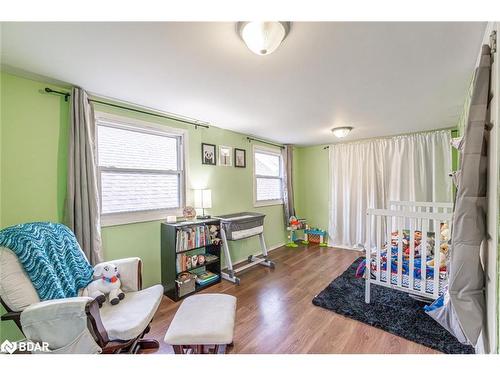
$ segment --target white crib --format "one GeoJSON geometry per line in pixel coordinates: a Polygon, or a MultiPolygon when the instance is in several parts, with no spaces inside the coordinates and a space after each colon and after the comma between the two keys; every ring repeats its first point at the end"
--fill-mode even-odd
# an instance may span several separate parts
{"type": "Polygon", "coordinates": [[[424,202],[402,201],[389,201],[388,205],[390,210],[396,209],[397,210],[399,209],[404,211],[415,212],[423,212],[430,213],[434,212],[438,213],[440,212],[453,213],[453,203],[447,202],[424,202]]]}
{"type": "Polygon", "coordinates": [[[389,201],[389,209],[368,209],[367,232],[368,242],[366,247],[365,270],[365,302],[370,304],[370,285],[375,284],[407,292],[410,294],[429,299],[435,299],[442,294],[447,281],[446,272],[440,272],[440,247],[443,242],[441,238],[441,225],[446,222],[451,232],[453,204],[449,203],[389,201]],[[434,264],[432,268],[433,278],[427,278],[427,256],[434,256],[434,264]],[[416,231],[422,232],[418,256],[415,250],[415,241],[416,231]],[[416,256],[420,258],[420,272],[419,277],[415,277],[415,260],[416,256]],[[404,249],[405,233],[409,238],[409,245],[404,249]],[[403,265],[403,260],[407,261],[405,271],[403,265]],[[392,269],[395,262],[396,271],[392,269]],[[383,269],[385,260],[385,271],[383,269]]]}

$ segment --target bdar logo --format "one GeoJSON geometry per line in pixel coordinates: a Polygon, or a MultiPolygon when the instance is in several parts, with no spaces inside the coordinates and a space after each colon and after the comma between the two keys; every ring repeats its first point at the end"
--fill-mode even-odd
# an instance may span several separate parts
{"type": "Polygon", "coordinates": [[[16,349],[17,347],[16,343],[10,342],[9,340],[5,340],[1,345],[0,347],[0,351],[6,353],[12,354],[16,349]]]}
{"type": "Polygon", "coordinates": [[[15,351],[19,351],[20,353],[31,352],[38,352],[42,351],[44,352],[49,351],[49,344],[46,342],[37,343],[29,341],[10,342],[9,340],[5,340],[0,346],[0,352],[13,354],[15,351]]]}

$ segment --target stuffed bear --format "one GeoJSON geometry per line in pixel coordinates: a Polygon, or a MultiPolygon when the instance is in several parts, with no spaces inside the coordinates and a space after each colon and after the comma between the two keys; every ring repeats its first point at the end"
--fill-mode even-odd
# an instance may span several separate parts
{"type": "Polygon", "coordinates": [[[106,294],[109,294],[109,302],[113,305],[117,304],[126,296],[121,289],[121,283],[119,278],[118,267],[111,263],[101,263],[94,268],[94,276],[99,278],[90,283],[87,288],[88,290],[89,296],[97,300],[100,308],[106,300],[106,294]]]}
{"type": "MultiPolygon", "coordinates": [[[[439,264],[440,269],[445,267],[448,255],[449,246],[447,242],[449,241],[451,233],[447,222],[441,224],[440,231],[440,242],[441,240],[440,249],[440,266],[439,264]]],[[[431,259],[431,260],[427,262],[427,266],[432,267],[434,267],[434,259],[431,259]]]]}
{"type": "MultiPolygon", "coordinates": [[[[446,265],[447,258],[448,254],[448,250],[449,246],[447,243],[442,243],[440,246],[440,263],[439,268],[441,269],[445,267],[446,265]]],[[[434,267],[435,262],[433,257],[432,259],[426,262],[427,266],[432,267],[434,267]]]]}

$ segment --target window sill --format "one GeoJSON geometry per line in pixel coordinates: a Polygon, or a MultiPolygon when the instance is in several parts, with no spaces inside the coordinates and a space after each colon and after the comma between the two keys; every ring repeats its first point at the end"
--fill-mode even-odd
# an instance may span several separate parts
{"type": "Polygon", "coordinates": [[[159,210],[149,211],[127,212],[121,213],[105,214],[101,215],[101,227],[106,227],[115,226],[138,223],[156,221],[161,221],[166,220],[167,216],[175,216],[179,217],[183,215],[180,209],[176,209],[174,210],[159,210]]]}
{"type": "Polygon", "coordinates": [[[254,207],[262,207],[271,206],[282,205],[284,204],[282,200],[274,200],[272,201],[260,201],[254,202],[254,207]]]}

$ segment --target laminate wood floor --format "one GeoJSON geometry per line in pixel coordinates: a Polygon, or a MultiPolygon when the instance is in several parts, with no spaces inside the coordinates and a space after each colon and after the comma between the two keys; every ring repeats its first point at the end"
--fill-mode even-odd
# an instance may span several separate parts
{"type": "MultiPolygon", "coordinates": [[[[266,267],[256,266],[239,275],[241,279],[241,285],[237,286],[225,281],[206,289],[201,293],[226,293],[238,297],[234,344],[227,353],[263,354],[268,353],[412,353],[418,354],[436,353],[436,351],[357,321],[345,317],[312,304],[313,297],[321,291],[335,278],[345,271],[348,267],[361,253],[343,249],[300,246],[296,248],[282,247],[270,252],[270,258],[277,262],[274,270],[266,267]]],[[[146,336],[158,339],[161,348],[153,353],[173,353],[172,348],[163,342],[164,335],[175,313],[181,302],[175,303],[165,296],[152,323],[151,332],[146,336]]]]}

